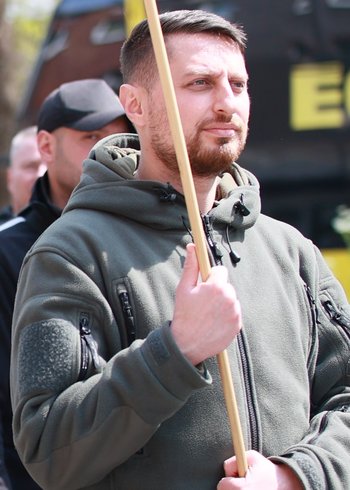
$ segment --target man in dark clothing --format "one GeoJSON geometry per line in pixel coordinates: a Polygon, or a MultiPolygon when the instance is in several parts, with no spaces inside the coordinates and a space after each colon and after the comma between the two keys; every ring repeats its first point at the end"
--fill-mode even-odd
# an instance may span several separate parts
{"type": "Polygon", "coordinates": [[[0,209],[0,224],[1,224],[9,220],[14,217],[14,216],[11,205],[6,205],[0,209]]]}
{"type": "Polygon", "coordinates": [[[82,162],[96,142],[110,134],[130,131],[131,127],[117,96],[103,80],[90,80],[76,81],[64,84],[50,94],[44,101],[39,114],[37,140],[42,161],[47,164],[47,172],[36,181],[30,203],[19,215],[0,226],[0,354],[1,370],[0,393],[0,489],[27,490],[39,488],[26,471],[21,463],[13,444],[12,429],[12,414],[8,383],[11,343],[11,323],[18,276],[24,256],[35,241],[46,228],[59,217],[73,189],[79,181],[82,168],[82,162]]]}
{"type": "Polygon", "coordinates": [[[0,358],[2,375],[0,385],[0,410],[1,416],[0,423],[2,427],[1,442],[1,448],[3,452],[4,461],[0,463],[0,474],[7,486],[2,487],[0,482],[0,489],[24,489],[39,488],[31,479],[20,462],[13,444],[12,435],[12,413],[9,395],[8,379],[11,335],[11,322],[18,275],[24,256],[39,235],[56,219],[60,216],[61,210],[52,203],[48,195],[49,181],[47,173],[43,177],[39,178],[35,185],[30,205],[21,212],[19,216],[7,222],[0,227],[0,273],[2,286],[0,292],[0,358]]]}

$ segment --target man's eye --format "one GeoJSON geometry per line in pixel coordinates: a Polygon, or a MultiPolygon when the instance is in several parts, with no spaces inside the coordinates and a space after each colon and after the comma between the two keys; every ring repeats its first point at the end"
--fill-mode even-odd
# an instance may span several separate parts
{"type": "Polygon", "coordinates": [[[241,91],[245,89],[247,85],[246,82],[242,81],[232,81],[231,84],[236,90],[241,90],[241,91]]]}
{"type": "Polygon", "coordinates": [[[198,86],[202,86],[207,84],[207,81],[203,79],[198,79],[200,80],[195,80],[193,83],[193,84],[198,86]]]}

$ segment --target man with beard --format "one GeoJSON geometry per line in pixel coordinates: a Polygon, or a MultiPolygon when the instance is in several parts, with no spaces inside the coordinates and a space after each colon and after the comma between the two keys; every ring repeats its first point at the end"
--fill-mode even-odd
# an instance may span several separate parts
{"type": "Polygon", "coordinates": [[[260,214],[259,184],[254,176],[235,163],[244,146],[248,130],[249,102],[244,54],[245,36],[242,29],[215,15],[200,11],[175,11],[160,16],[203,223],[213,266],[206,282],[200,281],[195,251],[147,22],[140,22],[122,48],[121,61],[124,83],[120,90],[121,101],[139,136],[109,136],[94,147],[85,163],[82,179],[70,199],[63,215],[40,238],[25,259],[19,283],[14,316],[11,377],[15,443],[28,470],[45,489],[200,490],[249,488],[273,490],[343,488],[350,487],[348,463],[349,419],[349,308],[343,290],[330,272],[317,249],[294,228],[260,214]],[[216,355],[226,348],[230,361],[247,452],[249,469],[245,478],[238,478],[216,355]]]}

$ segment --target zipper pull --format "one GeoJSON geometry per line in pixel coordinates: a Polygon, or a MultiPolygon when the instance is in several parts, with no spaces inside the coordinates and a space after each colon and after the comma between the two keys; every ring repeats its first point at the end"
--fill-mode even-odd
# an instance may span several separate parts
{"type": "Polygon", "coordinates": [[[314,325],[317,325],[318,321],[318,313],[315,300],[312,294],[311,288],[310,288],[308,284],[304,283],[304,285],[309,302],[310,305],[313,322],[314,325]]]}
{"type": "MultiPolygon", "coordinates": [[[[88,368],[89,355],[90,353],[95,369],[99,370],[100,366],[100,362],[97,350],[97,344],[93,337],[91,333],[90,324],[90,314],[83,312],[81,312],[79,322],[80,333],[82,344],[85,343],[87,348],[87,352],[84,352],[85,362],[86,365],[84,369],[86,372],[88,368]]],[[[82,357],[83,355],[83,349],[82,351],[82,357]]]]}
{"type": "Polygon", "coordinates": [[[128,342],[129,346],[136,338],[135,322],[132,309],[130,302],[128,293],[125,291],[121,291],[119,294],[119,298],[121,302],[124,318],[126,325],[126,330],[128,342]]]}
{"type": "Polygon", "coordinates": [[[342,314],[330,300],[326,300],[323,304],[325,309],[327,312],[331,320],[333,321],[343,328],[346,332],[349,337],[350,335],[350,331],[349,333],[350,325],[350,321],[346,316],[342,314]]]}

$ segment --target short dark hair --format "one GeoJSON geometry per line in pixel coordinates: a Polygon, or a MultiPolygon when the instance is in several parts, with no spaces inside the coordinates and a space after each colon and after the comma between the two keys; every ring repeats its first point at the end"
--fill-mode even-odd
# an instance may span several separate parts
{"type": "MultiPolygon", "coordinates": [[[[161,26],[164,38],[166,43],[166,36],[171,34],[182,33],[194,34],[199,33],[206,33],[229,38],[234,41],[240,51],[244,54],[246,46],[246,35],[242,27],[237,24],[232,23],[220,16],[213,13],[201,10],[178,10],[164,13],[159,16],[161,26]]],[[[155,58],[147,18],[135,26],[129,37],[124,43],[121,50],[120,63],[124,83],[132,83],[138,79],[142,79],[143,84],[148,87],[154,78],[154,72],[155,58]]]]}

